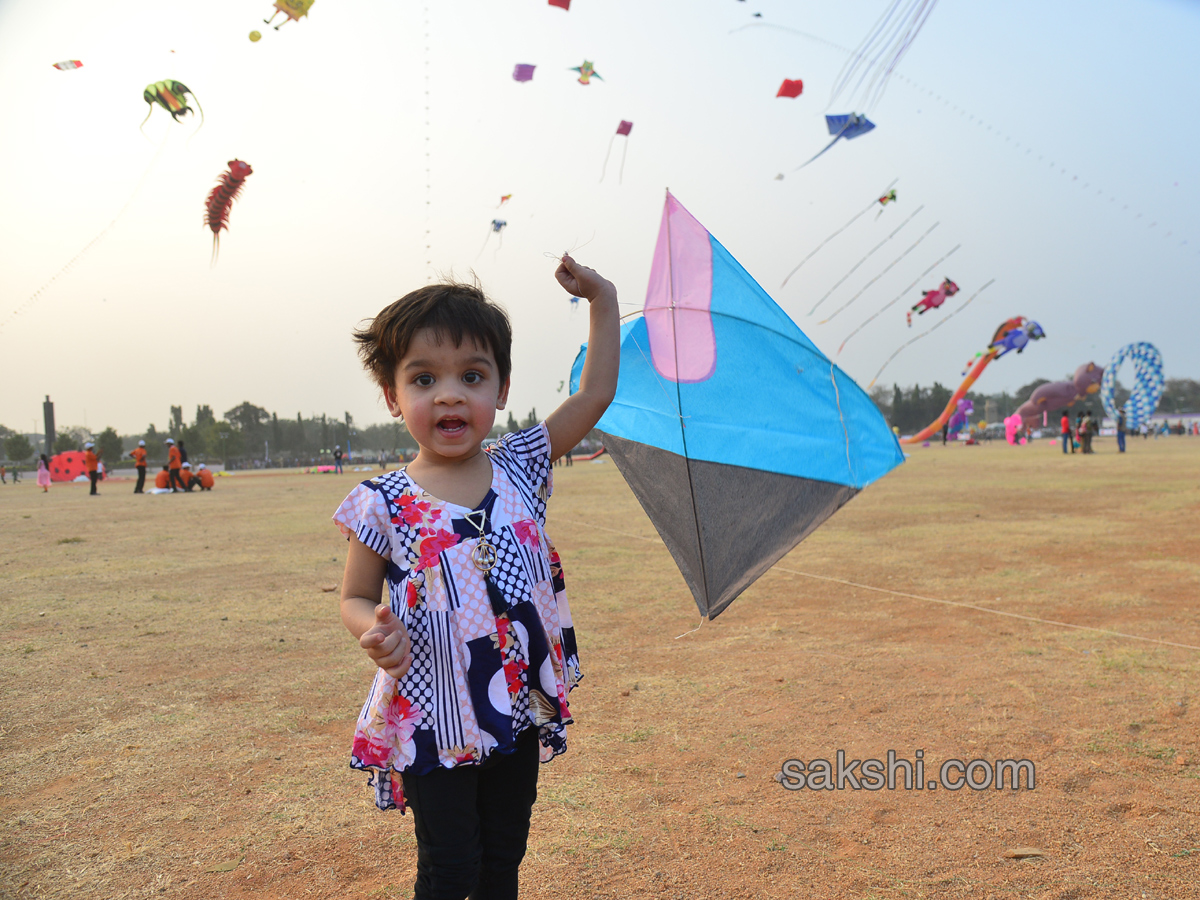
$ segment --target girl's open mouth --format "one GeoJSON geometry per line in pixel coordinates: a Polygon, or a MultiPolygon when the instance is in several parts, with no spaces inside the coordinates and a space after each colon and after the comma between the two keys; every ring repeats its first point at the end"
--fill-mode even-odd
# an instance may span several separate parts
{"type": "Polygon", "coordinates": [[[443,436],[450,437],[455,437],[459,436],[465,432],[467,425],[465,421],[457,417],[448,417],[437,422],[437,429],[443,436]]]}

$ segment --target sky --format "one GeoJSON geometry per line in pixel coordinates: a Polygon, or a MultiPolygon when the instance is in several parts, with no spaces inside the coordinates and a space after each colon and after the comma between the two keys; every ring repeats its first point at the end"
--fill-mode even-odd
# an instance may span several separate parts
{"type": "Polygon", "coordinates": [[[1200,4],[1178,0],[983,4],[941,0],[869,115],[878,128],[793,171],[829,141],[822,115],[863,109],[850,97],[828,106],[837,72],[891,0],[573,0],[569,13],[539,0],[317,0],[307,18],[272,30],[267,0],[81,2],[73,0],[0,0],[0,424],[40,433],[43,395],[54,399],[58,424],[135,433],[167,423],[170,406],[208,404],[219,414],[246,399],[283,415],[350,412],[360,425],[387,420],[386,408],[356,359],[350,330],[431,277],[476,275],[514,320],[512,411],[550,413],[587,331],[587,319],[551,277],[564,249],[616,283],[625,314],[643,304],[665,189],[670,189],[838,365],[865,387],[891,353],[995,279],[967,308],[892,361],[880,383],[957,385],[965,363],[1011,315],[1038,320],[1048,338],[991,365],[975,389],[1009,392],[1037,377],[1058,378],[1133,341],[1152,341],[1163,353],[1167,376],[1199,378],[1200,140],[1193,86],[1200,82],[1200,4]],[[203,200],[230,159],[253,165],[213,266],[203,200]],[[156,106],[142,132],[144,86],[170,77],[191,88],[205,115],[176,122],[156,106]],[[898,203],[861,217],[780,286],[794,265],[894,181],[898,203]],[[947,276],[963,292],[907,329],[903,312],[947,276]],[[837,353],[843,339],[954,246],[957,251],[837,353]],[[809,316],[812,305],[919,206],[922,210],[809,316]],[[570,68],[588,59],[603,79],[582,86],[570,68]],[[775,98],[782,78],[804,79],[801,98],[775,98]],[[616,137],[603,182],[604,158],[620,119],[635,123],[628,138],[616,137]],[[515,63],[537,65],[532,82],[512,81],[515,63]],[[820,320],[866,287],[859,298],[825,325],[820,320]],[[59,72],[52,63],[79,58],[84,68],[59,72]],[[888,271],[883,271],[936,222],[937,227],[888,271]],[[494,217],[508,221],[502,236],[489,233],[494,217]]]}

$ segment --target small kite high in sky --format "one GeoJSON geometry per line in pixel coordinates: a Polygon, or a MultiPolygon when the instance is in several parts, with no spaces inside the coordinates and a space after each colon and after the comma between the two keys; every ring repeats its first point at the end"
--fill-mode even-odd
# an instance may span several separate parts
{"type": "Polygon", "coordinates": [[[554,7],[562,8],[566,11],[569,11],[571,0],[548,0],[548,5],[554,7]]]}
{"type": "Polygon", "coordinates": [[[615,133],[611,136],[604,162],[600,182],[604,180],[607,165],[611,152],[612,146],[616,136],[625,136],[627,139],[624,145],[619,173],[619,184],[623,182],[623,170],[628,147],[628,137],[631,132],[633,124],[631,121],[624,120],[620,120],[615,133]]]}
{"type": "Polygon", "coordinates": [[[794,80],[788,79],[784,79],[776,95],[777,98],[781,97],[792,98],[800,96],[803,91],[803,81],[799,79],[794,80]]]}
{"type": "Polygon", "coordinates": [[[584,60],[580,66],[571,68],[570,70],[579,73],[578,82],[584,85],[588,85],[593,77],[600,80],[604,79],[595,71],[593,61],[584,60]]]}
{"type": "Polygon", "coordinates": [[[276,0],[273,4],[276,11],[271,15],[270,19],[263,19],[264,23],[271,24],[279,13],[284,13],[286,17],[284,21],[274,27],[276,31],[289,21],[297,21],[307,15],[315,0],[276,0]]]}
{"type": "Polygon", "coordinates": [[[502,207],[505,203],[509,201],[513,195],[511,193],[500,196],[500,201],[497,207],[498,208],[502,207]]]}
{"type": "Polygon", "coordinates": [[[67,71],[77,69],[83,66],[82,62],[78,60],[65,60],[52,65],[57,69],[67,71]]]}
{"type": "Polygon", "coordinates": [[[865,115],[854,113],[839,115],[826,115],[825,117],[829,134],[834,135],[830,143],[814,156],[804,163],[797,167],[794,171],[803,168],[822,155],[838,141],[843,138],[850,140],[867,133],[877,127],[865,115]]]}
{"type": "Polygon", "coordinates": [[[143,96],[150,109],[140,127],[144,126],[149,119],[156,103],[171,114],[174,120],[178,122],[183,115],[192,112],[187,103],[187,96],[191,96],[192,102],[195,102],[201,118],[201,127],[203,123],[203,110],[195,96],[187,86],[178,81],[168,79],[148,85],[145,89],[143,96]]]}
{"type": "Polygon", "coordinates": [[[532,64],[516,64],[513,73],[513,80],[519,82],[527,82],[532,80],[536,66],[532,64]]]}
{"type": "MultiPolygon", "coordinates": [[[[761,575],[867,485],[903,462],[903,455],[881,412],[855,382],[830,362],[702,224],[667,193],[643,314],[623,326],[619,378],[615,399],[597,425],[604,444],[674,558],[702,616],[713,619],[761,575]]],[[[573,365],[570,390],[577,391],[587,351],[584,347],[573,365]]]]}

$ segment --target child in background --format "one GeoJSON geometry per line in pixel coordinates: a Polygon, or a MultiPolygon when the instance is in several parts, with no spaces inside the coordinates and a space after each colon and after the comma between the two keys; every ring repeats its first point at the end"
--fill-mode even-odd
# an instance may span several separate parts
{"type": "Polygon", "coordinates": [[[566,751],[565,726],[571,722],[566,695],[581,676],[559,560],[543,529],[553,461],[573,448],[597,422],[615,395],[619,362],[619,331],[616,290],[606,279],[564,254],[554,276],[568,292],[590,300],[590,339],[579,390],[536,426],[507,435],[484,451],[481,446],[509,392],[511,332],[506,313],[471,285],[437,284],[416,290],[392,304],[355,335],[364,364],[382,390],[390,415],[401,418],[420,448],[412,464],[357,485],[333,516],[350,543],[341,596],[341,619],[378,668],[357,725],[350,766],[370,770],[378,808],[412,808],[418,849],[414,900],[518,897],[518,868],[525,852],[540,763],[566,751]]]}

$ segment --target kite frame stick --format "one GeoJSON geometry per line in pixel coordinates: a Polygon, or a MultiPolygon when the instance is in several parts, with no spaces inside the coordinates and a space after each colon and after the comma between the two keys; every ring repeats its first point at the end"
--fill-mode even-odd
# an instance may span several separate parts
{"type": "MultiPolygon", "coordinates": [[[[813,312],[839,287],[872,255],[889,241],[902,229],[920,212],[925,208],[923,203],[882,241],[857,263],[836,283],[830,289],[817,303],[813,308],[813,312]]],[[[882,214],[883,209],[879,210],[882,214]]]]}
{"type": "Polygon", "coordinates": [[[858,293],[853,296],[840,307],[819,323],[823,325],[830,321],[855,301],[870,287],[901,261],[913,250],[935,229],[940,225],[940,221],[935,223],[896,259],[865,284],[858,293]]]}
{"type": "MultiPolygon", "coordinates": [[[[868,390],[874,385],[886,367],[907,347],[926,336],[962,311],[981,293],[997,280],[993,278],[981,287],[958,308],[952,313],[936,323],[930,328],[906,342],[892,354],[876,374],[868,386],[868,390]]],[[[957,396],[954,402],[962,398],[957,396]]],[[[948,410],[951,410],[954,404],[952,403],[948,410]]]]}
{"type": "Polygon", "coordinates": [[[920,282],[925,277],[963,245],[959,244],[953,248],[932,264],[907,287],[898,295],[865,320],[844,339],[837,352],[840,353],[850,338],[859,332],[868,324],[901,299],[910,291],[916,287],[920,282]]]}
{"type": "MultiPolygon", "coordinates": [[[[784,287],[793,275],[823,247],[860,217],[870,210],[878,201],[877,197],[865,208],[857,214],[815,248],[794,268],[788,274],[780,285],[780,290],[784,287]]],[[[885,195],[900,180],[896,177],[883,191],[880,196],[885,195]]]]}

